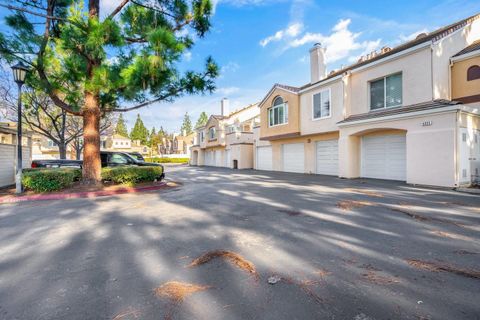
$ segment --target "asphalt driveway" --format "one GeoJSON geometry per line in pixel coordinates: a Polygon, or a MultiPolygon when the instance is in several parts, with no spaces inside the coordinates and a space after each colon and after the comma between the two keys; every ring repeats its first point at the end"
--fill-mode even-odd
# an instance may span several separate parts
{"type": "Polygon", "coordinates": [[[233,171],[224,169],[177,167],[169,169],[168,178],[179,183],[177,187],[155,192],[90,199],[77,199],[0,205],[0,319],[323,319],[480,319],[480,197],[446,190],[415,187],[395,182],[368,180],[343,180],[332,177],[251,171],[233,171]],[[226,250],[204,256],[191,265],[194,259],[213,250],[226,250]]]}

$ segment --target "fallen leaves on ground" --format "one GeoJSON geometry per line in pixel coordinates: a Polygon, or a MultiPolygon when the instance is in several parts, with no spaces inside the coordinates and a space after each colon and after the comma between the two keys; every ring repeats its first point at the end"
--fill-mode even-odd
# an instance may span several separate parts
{"type": "Polygon", "coordinates": [[[455,254],[466,255],[474,255],[479,253],[477,252],[470,251],[463,249],[459,249],[461,250],[455,250],[454,252],[455,254]]]}
{"type": "Polygon", "coordinates": [[[311,289],[311,286],[315,285],[319,283],[319,281],[311,280],[306,279],[298,281],[290,277],[282,277],[281,279],[284,283],[296,286],[299,288],[309,296],[316,302],[319,303],[323,303],[324,299],[322,298],[311,289]]]}
{"type": "Polygon", "coordinates": [[[193,260],[187,267],[194,267],[205,264],[216,258],[220,258],[228,261],[237,267],[253,275],[258,279],[258,275],[256,271],[255,265],[251,262],[247,260],[240,255],[234,252],[222,250],[216,250],[214,251],[210,251],[193,260]]]}
{"type": "Polygon", "coordinates": [[[345,191],[349,192],[362,194],[367,195],[373,197],[377,197],[382,198],[383,196],[383,195],[375,191],[366,189],[347,188],[346,188],[345,191]]]}
{"type": "Polygon", "coordinates": [[[349,211],[355,208],[358,208],[366,206],[371,206],[374,204],[373,203],[366,201],[347,200],[344,200],[337,202],[337,207],[343,210],[348,211],[349,211]]]}
{"type": "Polygon", "coordinates": [[[464,227],[464,225],[451,220],[439,218],[437,217],[428,217],[415,213],[412,209],[406,208],[404,208],[409,206],[402,205],[402,207],[398,208],[400,207],[389,208],[393,211],[399,212],[404,214],[416,220],[423,222],[437,222],[441,223],[450,224],[460,227],[464,227]]]}
{"type": "Polygon", "coordinates": [[[135,319],[139,319],[141,312],[137,309],[129,308],[126,310],[121,312],[115,316],[112,320],[122,320],[126,317],[132,317],[135,319]]]}
{"type": "Polygon", "coordinates": [[[447,272],[456,274],[462,276],[472,278],[480,279],[480,270],[468,269],[463,268],[455,266],[445,263],[425,261],[416,259],[407,259],[406,261],[409,265],[418,269],[421,269],[433,272],[447,272]]]}
{"type": "Polygon", "coordinates": [[[207,285],[201,285],[188,283],[173,281],[171,281],[164,284],[159,287],[154,289],[155,295],[158,297],[165,297],[176,303],[182,302],[186,297],[192,294],[197,292],[206,290],[212,287],[207,285]]]}
{"type": "Polygon", "coordinates": [[[377,284],[382,285],[388,285],[401,282],[397,279],[392,277],[388,277],[380,275],[378,275],[375,271],[371,270],[366,273],[362,275],[367,281],[377,284]]]}
{"type": "Polygon", "coordinates": [[[323,278],[331,274],[331,272],[329,270],[321,268],[318,269],[313,273],[323,278]]]}

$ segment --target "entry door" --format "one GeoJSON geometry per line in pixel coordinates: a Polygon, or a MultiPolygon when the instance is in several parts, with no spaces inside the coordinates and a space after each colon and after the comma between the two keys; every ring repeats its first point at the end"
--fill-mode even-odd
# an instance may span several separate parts
{"type": "Polygon", "coordinates": [[[298,143],[294,144],[285,144],[282,146],[283,160],[283,171],[288,172],[303,173],[305,172],[304,165],[305,161],[304,152],[304,143],[298,143]]]}
{"type": "Polygon", "coordinates": [[[328,140],[324,141],[320,141],[316,142],[316,174],[333,175],[338,176],[338,140],[328,140]]]}
{"type": "Polygon", "coordinates": [[[257,147],[256,150],[256,156],[257,170],[265,170],[269,171],[273,170],[272,159],[272,147],[270,146],[263,146],[261,147],[257,147]]]}
{"type": "Polygon", "coordinates": [[[459,163],[460,167],[459,176],[459,180],[460,184],[470,184],[474,180],[480,179],[480,130],[469,130],[466,128],[460,128],[459,147],[459,163]]]}
{"type": "Polygon", "coordinates": [[[397,180],[406,181],[406,135],[381,135],[379,136],[367,136],[362,138],[362,152],[361,169],[362,177],[380,179],[397,180]]]}

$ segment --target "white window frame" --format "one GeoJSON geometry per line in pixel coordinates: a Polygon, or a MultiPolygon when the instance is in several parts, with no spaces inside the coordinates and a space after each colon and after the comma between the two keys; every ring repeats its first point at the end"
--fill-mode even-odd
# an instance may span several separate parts
{"type": "MultiPolygon", "coordinates": [[[[326,88],[316,93],[312,94],[312,120],[314,121],[331,118],[332,116],[332,105],[331,92],[331,88],[326,88]],[[329,110],[329,116],[322,116],[315,118],[314,105],[314,96],[318,94],[322,95],[321,94],[326,91],[328,91],[328,95],[330,103],[329,110]]],[[[320,109],[322,109],[322,101],[320,101],[320,109]]]]}
{"type": "Polygon", "coordinates": [[[216,138],[216,131],[215,127],[210,127],[208,130],[209,140],[212,140],[216,138]],[[213,136],[212,134],[213,131],[213,136]]]}
{"type": "Polygon", "coordinates": [[[271,106],[271,107],[267,109],[267,113],[268,123],[269,127],[274,127],[288,124],[288,104],[284,102],[285,103],[274,106],[271,106]],[[271,118],[270,116],[270,112],[277,108],[281,108],[280,107],[284,108],[283,119],[284,122],[277,124],[271,124],[270,122],[271,118]]]}
{"type": "Polygon", "coordinates": [[[382,110],[392,108],[399,107],[403,105],[404,98],[403,95],[403,87],[404,89],[403,82],[403,72],[394,72],[396,73],[389,74],[385,76],[370,80],[368,83],[368,94],[369,110],[372,111],[382,110]],[[387,99],[386,88],[386,79],[389,77],[394,76],[397,75],[401,75],[402,90],[401,94],[402,98],[402,103],[398,104],[399,105],[387,106],[386,103],[387,99]],[[371,92],[371,83],[383,79],[384,84],[383,88],[384,94],[384,106],[381,108],[372,109],[371,92]]]}

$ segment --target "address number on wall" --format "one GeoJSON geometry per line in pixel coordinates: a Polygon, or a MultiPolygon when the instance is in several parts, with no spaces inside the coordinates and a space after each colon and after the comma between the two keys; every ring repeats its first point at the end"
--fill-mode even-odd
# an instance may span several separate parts
{"type": "Polygon", "coordinates": [[[432,126],[433,125],[433,121],[425,121],[420,124],[423,126],[432,126]]]}

